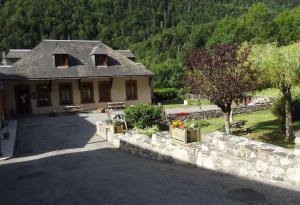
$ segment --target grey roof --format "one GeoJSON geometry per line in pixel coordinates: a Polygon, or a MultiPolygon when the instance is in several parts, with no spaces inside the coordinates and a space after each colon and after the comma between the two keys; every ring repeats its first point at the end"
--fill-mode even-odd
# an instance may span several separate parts
{"type": "Polygon", "coordinates": [[[107,53],[106,49],[102,48],[98,46],[94,48],[93,49],[90,55],[95,55],[99,54],[99,55],[103,54],[104,55],[108,55],[108,51],[107,53]]]}
{"type": "Polygon", "coordinates": [[[53,52],[52,55],[59,54],[68,54],[68,52],[63,48],[59,46],[57,47],[56,48],[53,52]]]}
{"type": "Polygon", "coordinates": [[[135,58],[136,56],[129,50],[116,50],[117,52],[124,56],[128,58],[135,58]]]}
{"type": "Polygon", "coordinates": [[[132,61],[121,55],[117,52],[99,41],[68,40],[44,40],[28,54],[15,63],[12,67],[4,68],[6,67],[0,67],[0,73],[1,73],[12,78],[37,79],[49,79],[72,78],[115,77],[116,76],[150,76],[154,75],[151,71],[147,70],[144,65],[132,61]],[[63,69],[55,67],[55,63],[52,54],[58,46],[62,48],[69,54],[69,69],[63,69]],[[108,55],[108,66],[99,68],[95,67],[92,56],[89,55],[96,46],[106,51],[108,55]]]}
{"type": "Polygon", "coordinates": [[[27,54],[30,53],[31,50],[29,49],[10,49],[8,53],[6,54],[5,58],[11,59],[9,58],[18,59],[23,57],[27,54]]]}

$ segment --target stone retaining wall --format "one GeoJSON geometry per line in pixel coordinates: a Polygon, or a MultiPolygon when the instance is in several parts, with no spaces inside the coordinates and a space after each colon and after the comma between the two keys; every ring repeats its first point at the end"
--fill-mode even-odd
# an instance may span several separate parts
{"type": "MultiPolygon", "coordinates": [[[[266,103],[264,104],[253,105],[247,106],[241,106],[237,108],[232,108],[233,114],[248,114],[269,109],[271,105],[271,103],[266,103]]],[[[217,118],[223,116],[223,114],[221,110],[219,109],[215,109],[217,110],[210,110],[198,112],[191,112],[189,116],[190,119],[201,119],[203,120],[213,118],[217,118]]],[[[178,116],[175,114],[168,114],[168,118],[171,120],[180,119],[180,116],[178,116]]]]}
{"type": "Polygon", "coordinates": [[[132,132],[127,132],[124,134],[112,134],[103,123],[97,123],[97,133],[119,148],[133,154],[144,157],[165,162],[183,163],[208,169],[214,170],[263,181],[268,181],[296,186],[300,186],[300,155],[296,154],[291,150],[286,149],[273,145],[255,141],[240,137],[230,135],[226,135],[220,132],[216,132],[204,135],[201,142],[191,143],[186,145],[176,144],[169,139],[168,132],[164,132],[155,134],[151,137],[146,136],[132,132]]]}

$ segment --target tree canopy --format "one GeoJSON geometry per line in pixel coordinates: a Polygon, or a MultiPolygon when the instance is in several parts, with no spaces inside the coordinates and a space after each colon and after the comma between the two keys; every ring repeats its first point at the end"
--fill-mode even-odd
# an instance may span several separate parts
{"type": "Polygon", "coordinates": [[[283,95],[285,107],[285,119],[286,137],[288,141],[292,141],[293,137],[292,126],[292,109],[291,102],[292,104],[291,88],[300,82],[300,42],[285,46],[278,46],[274,44],[258,45],[254,46],[251,54],[249,58],[251,62],[261,74],[261,80],[271,84],[275,87],[279,88],[283,95]]]}
{"type": "MultiPolygon", "coordinates": [[[[281,0],[230,0],[226,1],[196,0],[112,0],[65,0],[61,1],[53,0],[41,0],[37,1],[27,0],[0,0],[0,51],[6,51],[10,48],[33,48],[43,39],[81,39],[100,40],[116,49],[125,49],[130,48],[138,56],[138,60],[145,64],[149,68],[154,70],[158,66],[166,66],[171,69],[182,65],[185,57],[189,55],[191,50],[201,47],[211,47],[217,43],[240,43],[246,41],[261,43],[277,41],[284,45],[299,39],[299,11],[298,0],[285,1],[281,0]],[[173,66],[175,61],[178,66],[173,66]]],[[[160,80],[158,74],[156,79],[160,80]]]]}
{"type": "Polygon", "coordinates": [[[237,98],[243,97],[248,92],[254,90],[257,86],[255,73],[251,66],[251,64],[247,63],[248,57],[250,53],[250,48],[246,46],[242,48],[236,45],[221,45],[213,47],[211,51],[203,49],[195,50],[189,58],[187,64],[188,69],[186,82],[188,86],[193,93],[203,95],[216,105],[221,108],[225,115],[225,123],[226,133],[230,133],[229,118],[232,101],[237,98]]]}

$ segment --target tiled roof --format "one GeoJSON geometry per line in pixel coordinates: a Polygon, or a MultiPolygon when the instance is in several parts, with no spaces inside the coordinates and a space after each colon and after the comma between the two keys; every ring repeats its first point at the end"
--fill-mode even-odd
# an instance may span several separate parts
{"type": "Polygon", "coordinates": [[[124,56],[128,58],[135,58],[136,56],[129,50],[116,50],[117,52],[124,56]]]}
{"type": "Polygon", "coordinates": [[[90,55],[94,55],[101,54],[108,55],[108,51],[107,53],[106,49],[102,48],[98,46],[94,48],[93,49],[90,55]]]}
{"type": "Polygon", "coordinates": [[[40,44],[33,49],[29,53],[14,64],[13,66],[6,69],[0,67],[0,73],[5,75],[28,79],[43,79],[76,78],[110,77],[121,76],[153,76],[152,72],[146,69],[144,65],[133,62],[106,45],[99,41],[68,40],[43,40],[40,44]],[[69,54],[69,68],[65,69],[55,67],[55,63],[52,55],[57,48],[62,48],[69,54]],[[90,55],[96,47],[107,52],[108,58],[108,66],[99,68],[95,66],[93,59],[90,55]]]}
{"type": "Polygon", "coordinates": [[[27,54],[30,53],[31,50],[29,49],[10,49],[8,53],[6,54],[5,58],[8,58],[17,59],[21,58],[27,54]]]}

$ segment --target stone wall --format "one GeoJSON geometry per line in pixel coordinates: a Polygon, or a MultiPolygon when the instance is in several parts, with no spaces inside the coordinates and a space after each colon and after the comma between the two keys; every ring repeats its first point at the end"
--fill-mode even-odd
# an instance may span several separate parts
{"type": "MultiPolygon", "coordinates": [[[[241,106],[237,108],[232,108],[233,114],[248,114],[269,109],[271,105],[271,103],[266,103],[264,104],[253,105],[247,106],[241,106]]],[[[201,119],[203,120],[213,118],[217,118],[223,116],[223,114],[221,110],[220,109],[216,109],[214,110],[210,110],[198,112],[191,112],[189,116],[190,119],[201,119]]],[[[168,114],[168,118],[171,120],[180,119],[180,116],[178,116],[175,114],[168,114]]]]}
{"type": "Polygon", "coordinates": [[[169,138],[168,132],[164,132],[155,134],[151,137],[132,132],[127,132],[124,134],[112,134],[102,122],[97,124],[98,129],[97,132],[100,136],[104,137],[115,146],[130,153],[140,156],[166,162],[183,163],[208,169],[232,174],[264,182],[266,181],[285,184],[289,185],[300,186],[300,155],[295,153],[291,150],[286,149],[273,145],[255,141],[240,137],[230,135],[226,135],[220,132],[215,132],[202,136],[202,142],[191,143],[185,145],[173,143],[169,138]]]}

